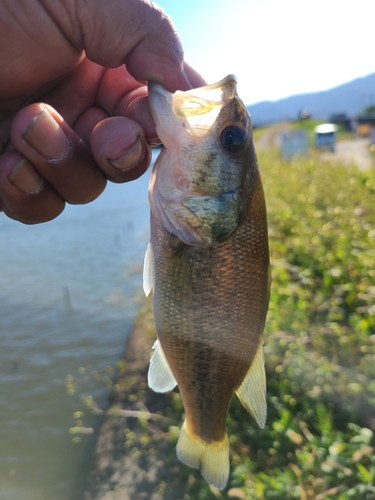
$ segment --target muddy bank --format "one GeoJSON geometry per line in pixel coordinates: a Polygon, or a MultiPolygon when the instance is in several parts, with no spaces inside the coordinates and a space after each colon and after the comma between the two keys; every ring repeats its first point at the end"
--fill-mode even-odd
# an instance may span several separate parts
{"type": "Polygon", "coordinates": [[[103,425],[100,430],[95,452],[94,466],[89,476],[87,489],[84,495],[84,500],[136,500],[141,499],[162,500],[174,500],[183,498],[187,483],[194,483],[194,474],[199,474],[180,463],[176,457],[175,447],[182,418],[183,409],[178,393],[156,394],[147,388],[147,373],[150,356],[155,337],[151,307],[151,301],[147,300],[141,309],[124,355],[113,392],[110,408],[105,412],[103,425]]]}

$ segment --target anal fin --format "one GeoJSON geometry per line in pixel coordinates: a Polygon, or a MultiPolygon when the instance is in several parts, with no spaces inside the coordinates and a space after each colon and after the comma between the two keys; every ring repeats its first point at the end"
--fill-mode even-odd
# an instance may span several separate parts
{"type": "Polygon", "coordinates": [[[177,457],[184,463],[192,467],[199,468],[204,478],[211,484],[219,489],[223,489],[227,485],[229,474],[229,442],[226,433],[222,441],[208,443],[192,433],[187,429],[186,422],[184,422],[177,445],[177,457]]]}
{"type": "Polygon", "coordinates": [[[261,428],[265,426],[267,410],[266,395],[266,382],[264,362],[263,347],[262,342],[260,342],[258,349],[247,373],[241,384],[235,392],[239,398],[242,404],[256,421],[261,428]]]}
{"type": "Polygon", "coordinates": [[[154,352],[152,355],[148,372],[148,384],[151,389],[156,392],[163,393],[172,390],[177,384],[173,374],[169,366],[166,358],[164,353],[158,340],[154,344],[153,348],[154,352]]]}

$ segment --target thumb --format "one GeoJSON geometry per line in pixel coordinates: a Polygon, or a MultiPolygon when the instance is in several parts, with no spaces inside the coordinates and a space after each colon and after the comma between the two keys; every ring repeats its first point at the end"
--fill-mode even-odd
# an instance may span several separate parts
{"type": "Polygon", "coordinates": [[[169,90],[186,90],[192,88],[184,72],[183,65],[183,50],[177,34],[170,19],[161,8],[151,2],[143,0],[113,0],[107,3],[100,0],[79,0],[66,5],[75,4],[76,8],[74,14],[69,18],[74,20],[64,29],[66,37],[78,48],[85,50],[87,57],[94,62],[106,67],[117,67],[125,63],[130,74],[139,81],[157,81],[169,90]]]}

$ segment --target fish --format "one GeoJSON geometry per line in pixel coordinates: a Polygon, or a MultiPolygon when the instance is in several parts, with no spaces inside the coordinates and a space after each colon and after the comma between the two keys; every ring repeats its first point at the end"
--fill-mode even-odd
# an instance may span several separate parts
{"type": "Polygon", "coordinates": [[[157,133],[164,147],[156,160],[151,173],[148,194],[150,205],[150,237],[144,261],[143,286],[146,296],[153,290],[153,309],[157,338],[151,358],[148,374],[148,385],[155,392],[168,392],[178,385],[185,412],[185,418],[176,447],[177,457],[185,464],[198,469],[208,482],[222,490],[227,484],[230,472],[229,449],[226,420],[233,391],[261,428],[265,425],[267,408],[263,336],[270,294],[270,273],[266,205],[252,134],[251,117],[237,93],[237,83],[234,75],[229,75],[220,82],[191,90],[172,93],[156,82],[149,82],[149,102],[157,133]]]}

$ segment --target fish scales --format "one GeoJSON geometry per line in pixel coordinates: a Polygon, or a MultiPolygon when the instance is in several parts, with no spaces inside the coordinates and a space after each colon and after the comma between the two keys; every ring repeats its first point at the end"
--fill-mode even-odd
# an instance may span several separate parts
{"type": "MultiPolygon", "coordinates": [[[[158,340],[150,365],[149,384],[156,391],[170,390],[177,382],[185,409],[185,420],[177,447],[177,453],[180,459],[189,465],[200,468],[203,475],[212,484],[222,489],[227,482],[229,471],[229,447],[225,424],[232,392],[236,392],[241,401],[262,427],[265,419],[265,381],[262,345],[262,336],[268,307],[270,278],[266,210],[262,185],[250,132],[249,118],[243,105],[232,89],[233,81],[228,77],[216,85],[202,88],[202,95],[222,85],[224,104],[212,124],[208,125],[201,121],[191,134],[196,133],[195,150],[179,144],[179,153],[185,161],[183,170],[180,164],[169,163],[173,151],[164,150],[155,164],[150,186],[151,218],[151,238],[145,261],[146,289],[153,288],[154,317],[158,340]],[[218,133],[232,132],[233,125],[246,131],[246,137],[241,137],[243,155],[228,155],[231,161],[223,160],[223,153],[218,147],[218,133]],[[177,202],[174,193],[169,201],[171,176],[177,187],[177,202]],[[162,177],[168,166],[172,168],[167,177],[162,177]],[[195,166],[198,146],[200,163],[195,166]],[[205,126],[208,131],[205,136],[201,129],[205,126]]],[[[162,135],[161,127],[156,116],[157,132],[162,135]]],[[[212,104],[203,104],[210,113],[212,104]]],[[[152,104],[153,96],[151,88],[150,96],[152,104]]],[[[163,89],[167,98],[171,95],[163,89]]]]}
{"type": "Polygon", "coordinates": [[[259,311],[267,303],[269,278],[267,270],[268,249],[264,242],[267,229],[264,218],[260,217],[255,223],[246,219],[233,238],[223,243],[204,249],[191,248],[186,245],[176,251],[174,247],[169,247],[170,234],[155,223],[156,229],[155,265],[160,269],[156,276],[154,300],[156,330],[164,351],[183,397],[187,420],[195,433],[207,441],[221,440],[225,431],[225,423],[229,402],[233,392],[240,384],[245,376],[258,347],[259,335],[263,332],[265,312],[260,316],[259,311]],[[264,291],[265,296],[253,292],[260,289],[264,291]],[[251,280],[246,279],[247,273],[251,280]]]}

